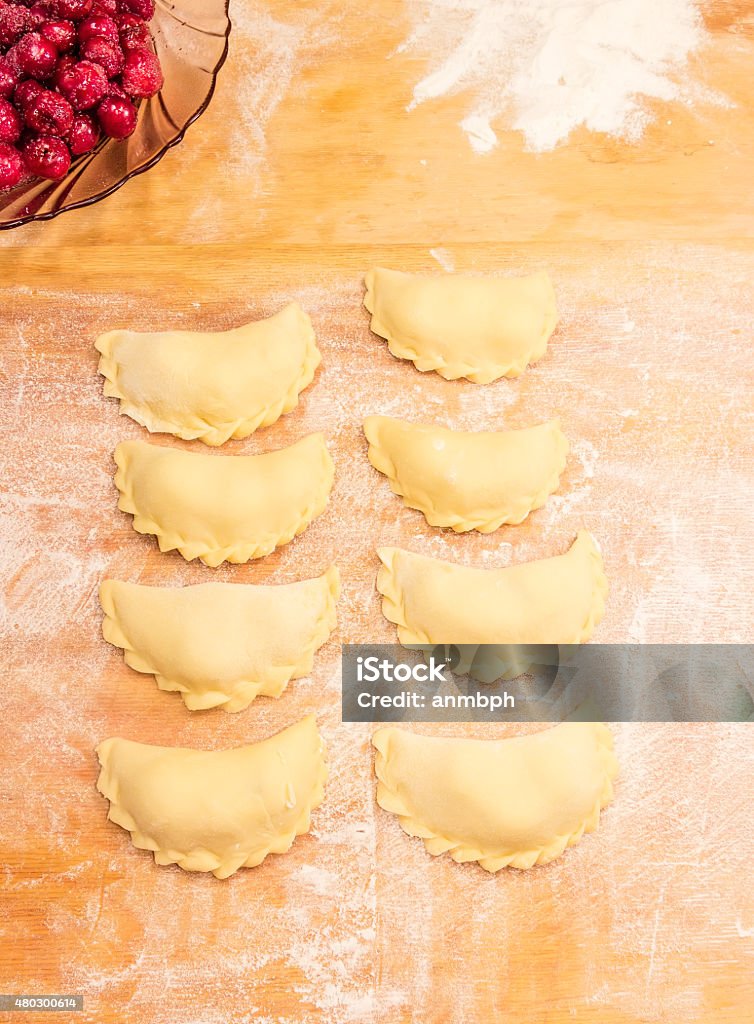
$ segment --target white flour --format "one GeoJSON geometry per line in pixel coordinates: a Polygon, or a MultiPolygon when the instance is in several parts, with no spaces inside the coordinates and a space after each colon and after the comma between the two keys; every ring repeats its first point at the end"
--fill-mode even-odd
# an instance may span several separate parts
{"type": "Polygon", "coordinates": [[[473,97],[468,113],[459,124],[476,152],[488,152],[498,144],[492,122],[504,116],[507,126],[522,131],[529,151],[549,151],[579,127],[631,140],[638,139],[651,118],[650,101],[724,101],[690,82],[686,69],[687,59],[705,43],[705,33],[696,0],[432,0],[415,5],[420,15],[410,37],[398,49],[427,51],[432,59],[431,71],[415,86],[409,110],[426,101],[468,90],[473,97]]]}
{"type": "MultiPolygon", "coordinates": [[[[339,11],[305,10],[293,7],[277,19],[260,3],[245,2],[232,5],[229,65],[218,78],[217,92],[206,120],[220,126],[225,139],[221,173],[225,179],[243,184],[246,197],[258,197],[269,190],[268,129],[281,103],[290,95],[299,96],[305,89],[301,76],[328,46],[336,46],[339,11]]],[[[228,232],[222,193],[209,189],[197,201],[192,210],[184,234],[187,239],[193,239],[199,229],[204,240],[224,240],[228,232]]],[[[211,130],[201,134],[192,134],[189,144],[180,148],[181,166],[193,174],[195,163],[212,153],[214,161],[215,134],[211,130]]],[[[263,217],[261,204],[255,216],[263,217]]]]}
{"type": "Polygon", "coordinates": [[[450,273],[454,272],[455,268],[455,261],[451,252],[445,248],[439,247],[428,250],[430,255],[440,266],[445,272],[450,273]]]}

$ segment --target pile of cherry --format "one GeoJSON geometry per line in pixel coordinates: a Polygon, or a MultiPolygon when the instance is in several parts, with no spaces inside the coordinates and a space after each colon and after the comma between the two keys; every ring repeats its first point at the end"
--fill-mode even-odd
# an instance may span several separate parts
{"type": "Polygon", "coordinates": [[[125,139],[136,129],[138,100],[156,94],[164,82],[158,58],[153,51],[148,23],[154,15],[154,0],[9,0],[0,0],[0,189],[12,187],[30,175],[58,181],[66,175],[73,159],[93,149],[103,136],[115,139],[125,139]]]}

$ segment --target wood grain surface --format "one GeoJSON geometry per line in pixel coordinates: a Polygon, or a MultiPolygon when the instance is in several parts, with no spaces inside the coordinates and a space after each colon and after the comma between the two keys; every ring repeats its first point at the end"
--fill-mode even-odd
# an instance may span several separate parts
{"type": "MultiPolygon", "coordinates": [[[[580,131],[552,154],[524,153],[519,134],[496,124],[499,147],[477,156],[459,129],[462,94],[405,111],[427,62],[399,48],[423,5],[383,0],[368,7],[317,0],[305,5],[234,0],[230,57],[209,110],[157,167],[91,209],[0,235],[0,620],[3,675],[0,993],[84,993],[86,1024],[217,1024],[525,1021],[529,1024],[754,1021],[754,736],[747,725],[614,725],[621,776],[598,831],[545,869],[492,875],[429,855],[375,804],[368,727],[340,724],[339,642],[393,639],[374,594],[377,544],[393,543],[471,564],[501,565],[564,551],[581,525],[592,530],[602,547],[612,592],[596,639],[605,642],[750,641],[754,616],[754,356],[754,191],[754,106],[751,101],[754,3],[712,1],[703,8],[710,43],[694,57],[694,75],[730,100],[727,106],[658,106],[643,139],[632,145],[580,131]],[[119,439],[146,435],[103,397],[92,340],[108,328],[225,327],[271,313],[294,297],[310,312],[324,361],[297,411],[226,452],[262,452],[323,429],[337,465],[336,484],[328,510],[300,538],[260,563],[212,570],[160,552],[117,510],[111,453],[119,439]],[[325,802],[291,852],[223,882],[155,866],[107,817],[96,788],[95,744],[108,735],[209,749],[260,739],[313,709],[328,743],[331,776],[325,802]],[[307,679],[237,715],[187,712],[181,701],[132,671],[101,638],[97,586],[106,576],[167,585],[211,579],[282,583],[321,572],[334,559],[344,575],[339,627],[307,679]],[[410,270],[516,273],[544,266],[552,275],[563,318],[545,359],[521,378],[482,388],[421,373],[393,359],[368,328],[361,278],[374,262],[410,270]],[[381,412],[475,428],[528,425],[558,413],[573,447],[560,492],[524,524],[489,535],[447,536],[401,505],[367,462],[360,418],[381,412]]],[[[502,736],[518,729],[504,725],[463,731],[502,736]]],[[[6,1016],[34,1024],[50,1014],[6,1016]]]]}

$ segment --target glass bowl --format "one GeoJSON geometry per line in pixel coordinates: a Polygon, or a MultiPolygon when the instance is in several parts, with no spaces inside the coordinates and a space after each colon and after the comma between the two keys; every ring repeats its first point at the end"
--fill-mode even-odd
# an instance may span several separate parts
{"type": "Polygon", "coordinates": [[[8,229],[36,220],[50,219],[65,211],[87,206],[108,196],[132,178],[154,166],[167,150],[181,141],[187,129],[206,109],[214,92],[217,75],[227,56],[230,27],[227,0],[157,0],[156,13],[150,25],[156,51],[164,73],[164,84],[160,92],[140,104],[136,131],[124,141],[104,140],[92,151],[75,160],[65,178],[55,182],[34,178],[0,194],[0,229],[8,229]]]}

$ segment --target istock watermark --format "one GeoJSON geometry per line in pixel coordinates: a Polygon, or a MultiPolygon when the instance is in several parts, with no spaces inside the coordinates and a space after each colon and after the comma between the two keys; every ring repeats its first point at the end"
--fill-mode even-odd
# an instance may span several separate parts
{"type": "Polygon", "coordinates": [[[431,654],[427,662],[418,662],[414,664],[408,664],[404,662],[394,662],[386,658],[381,659],[376,656],[356,657],[356,669],[357,681],[370,683],[379,682],[447,682],[445,672],[448,668],[447,661],[436,662],[431,654]]]}
{"type": "Polygon", "coordinates": [[[754,722],[754,645],[587,645],[428,645],[409,649],[398,645],[344,645],[342,649],[342,716],[344,721],[563,721],[568,719],[594,721],[707,721],[754,722]]]}

